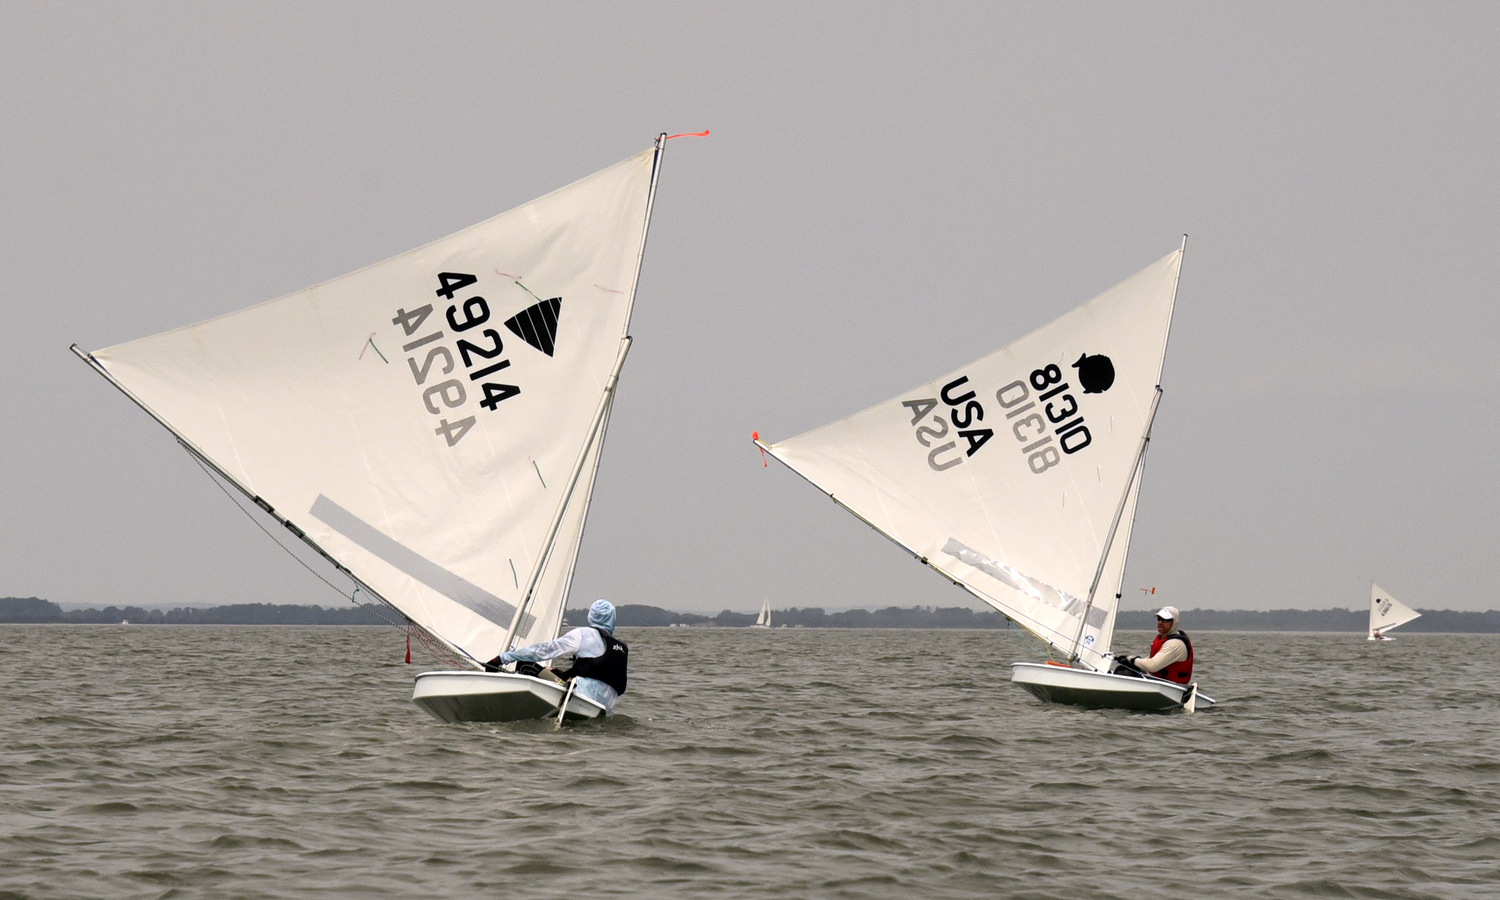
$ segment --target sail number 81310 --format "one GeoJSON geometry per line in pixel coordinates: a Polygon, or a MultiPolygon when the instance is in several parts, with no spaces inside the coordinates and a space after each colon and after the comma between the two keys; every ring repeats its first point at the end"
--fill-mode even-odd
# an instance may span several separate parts
{"type": "Polygon", "coordinates": [[[1066,455],[1075,453],[1091,444],[1091,435],[1079,411],[1078,401],[1069,392],[1070,384],[1063,382],[1060,368],[1053,363],[1029,373],[1030,389],[1023,380],[1015,380],[996,391],[996,400],[1005,411],[1005,418],[1011,422],[1013,436],[1023,445],[1022,450],[1033,473],[1040,474],[1061,462],[1058,445],[1066,455]],[[1031,388],[1040,393],[1035,400],[1031,400],[1031,388]],[[1050,426],[1053,434],[1046,434],[1050,426]],[[1055,435],[1058,444],[1052,444],[1055,435]]]}
{"type": "MultiPolygon", "coordinates": [[[[451,422],[444,415],[446,410],[460,410],[469,398],[464,380],[454,377],[428,384],[436,366],[438,375],[449,375],[457,368],[454,353],[444,341],[445,332],[440,328],[404,343],[402,350],[410,355],[406,361],[416,384],[422,388],[422,402],[428,412],[442,417],[434,433],[443,437],[451,448],[477,423],[473,414],[451,422]]],[[[478,405],[493,412],[501,402],[521,392],[516,385],[483,380],[510,366],[510,360],[501,358],[503,343],[498,331],[489,327],[481,332],[476,340],[458,339],[454,345],[466,371],[468,382],[479,382],[483,396],[478,405]]],[[[473,296],[448,306],[444,318],[452,332],[463,333],[485,324],[491,315],[487,302],[482,296],[473,296]]],[[[429,303],[412,310],[398,309],[391,323],[401,326],[407,338],[411,338],[419,332],[435,308],[429,303]]],[[[434,293],[452,302],[460,290],[477,283],[477,278],[471,274],[443,272],[438,275],[440,287],[434,293]]]]}

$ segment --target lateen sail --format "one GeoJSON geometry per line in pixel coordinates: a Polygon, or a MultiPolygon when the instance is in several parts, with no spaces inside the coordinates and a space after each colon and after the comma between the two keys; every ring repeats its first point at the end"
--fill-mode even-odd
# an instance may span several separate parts
{"type": "Polygon", "coordinates": [[[110,378],[219,471],[351,573],[367,589],[471,660],[484,660],[501,651],[516,608],[533,581],[537,588],[515,637],[521,644],[552,637],[558,629],[582,533],[612,395],[606,390],[623,357],[658,150],[650,150],[500,216],[358,272],[216,319],[95,352],[89,358],[110,378]]]}
{"type": "Polygon", "coordinates": [[[995,353],[857,414],[765,448],[869,524],[1054,647],[1088,665],[1100,667],[1110,642],[1143,462],[1143,444],[1154,409],[1181,261],[1178,250],[1088,303],[995,353]]]}
{"type": "Polygon", "coordinates": [[[1367,637],[1374,640],[1377,631],[1382,633],[1420,617],[1419,613],[1397,600],[1372,582],[1369,627],[1367,637]]]}

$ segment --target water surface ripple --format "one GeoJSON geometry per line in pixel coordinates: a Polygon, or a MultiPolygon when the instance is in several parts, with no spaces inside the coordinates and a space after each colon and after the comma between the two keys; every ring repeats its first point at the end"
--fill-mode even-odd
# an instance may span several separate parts
{"type": "MultiPolygon", "coordinates": [[[[3,626],[0,774],[0,898],[260,898],[573,895],[742,898],[1194,896],[1388,898],[1500,898],[1500,715],[1500,637],[1413,634],[1379,645],[1355,635],[1194,634],[1202,684],[1222,704],[1196,716],[1093,712],[1041,705],[1008,683],[1010,662],[1034,658],[1016,639],[994,631],[622,629],[632,646],[633,676],[619,716],[601,725],[441,725],[408,702],[416,666],[403,666],[399,633],[386,628],[3,626]]],[[[1145,649],[1146,634],[1124,634],[1120,644],[1145,649]]]]}

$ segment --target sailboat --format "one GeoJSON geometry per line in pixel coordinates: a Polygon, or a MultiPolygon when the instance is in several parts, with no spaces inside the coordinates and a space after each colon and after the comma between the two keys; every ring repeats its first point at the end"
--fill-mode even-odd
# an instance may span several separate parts
{"type": "Polygon", "coordinates": [[[1388,641],[1394,639],[1387,635],[1390,630],[1420,617],[1419,613],[1404,604],[1372,582],[1371,587],[1371,602],[1367,640],[1380,641],[1388,641]]]}
{"type": "Polygon", "coordinates": [[[763,628],[767,628],[771,627],[771,613],[769,599],[764,597],[762,606],[756,621],[752,627],[763,628]]]}
{"type": "Polygon", "coordinates": [[[352,274],[218,318],[89,353],[72,350],[173,434],[195,459],[320,554],[350,581],[352,599],[382,602],[404,617],[409,632],[457,668],[418,674],[412,700],[443,721],[504,721],[545,716],[594,719],[607,710],[548,678],[483,670],[482,662],[512,648],[554,638],[560,630],[619,375],[630,345],[629,325],[666,134],[652,148],[516,209],[352,274]]]}
{"type": "Polygon", "coordinates": [[[1044,701],[1107,708],[1187,711],[1213,703],[1193,686],[1117,672],[1111,642],[1147,446],[1161,391],[1159,381],[1186,240],[1183,247],[1084,305],[992,354],[861,412],[778,443],[754,442],[877,531],[1044,643],[1050,660],[1043,664],[1018,662],[1011,679],[1044,701]]]}

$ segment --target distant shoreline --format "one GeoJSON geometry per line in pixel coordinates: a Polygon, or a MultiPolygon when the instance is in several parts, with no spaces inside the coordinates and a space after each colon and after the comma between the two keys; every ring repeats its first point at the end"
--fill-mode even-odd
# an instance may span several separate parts
{"type": "MultiPolygon", "coordinates": [[[[56,602],[34,598],[0,598],[0,624],[100,624],[165,625],[363,625],[402,624],[398,613],[383,610],[385,619],[364,606],[326,607],[311,605],[239,604],[201,608],[147,609],[134,606],[63,610],[56,602]]],[[[957,607],[889,607],[878,610],[859,609],[830,613],[820,608],[794,608],[771,611],[773,627],[831,628],[1002,629],[1012,627],[1000,613],[957,607]]],[[[1364,632],[1368,622],[1368,611],[1338,608],[1322,610],[1281,610],[1263,611],[1187,609],[1181,615],[1185,631],[1308,632],[1364,632]]],[[[617,609],[620,627],[750,627],[757,615],[726,610],[715,615],[676,612],[648,605],[624,604],[617,609]]],[[[1466,612],[1447,610],[1420,610],[1422,617],[1401,627],[1401,633],[1500,633],[1500,611],[1466,612]]],[[[1117,615],[1116,630],[1154,631],[1154,611],[1123,611],[1117,615]]],[[[584,610],[568,610],[569,621],[580,625],[584,620],[584,610]]]]}

